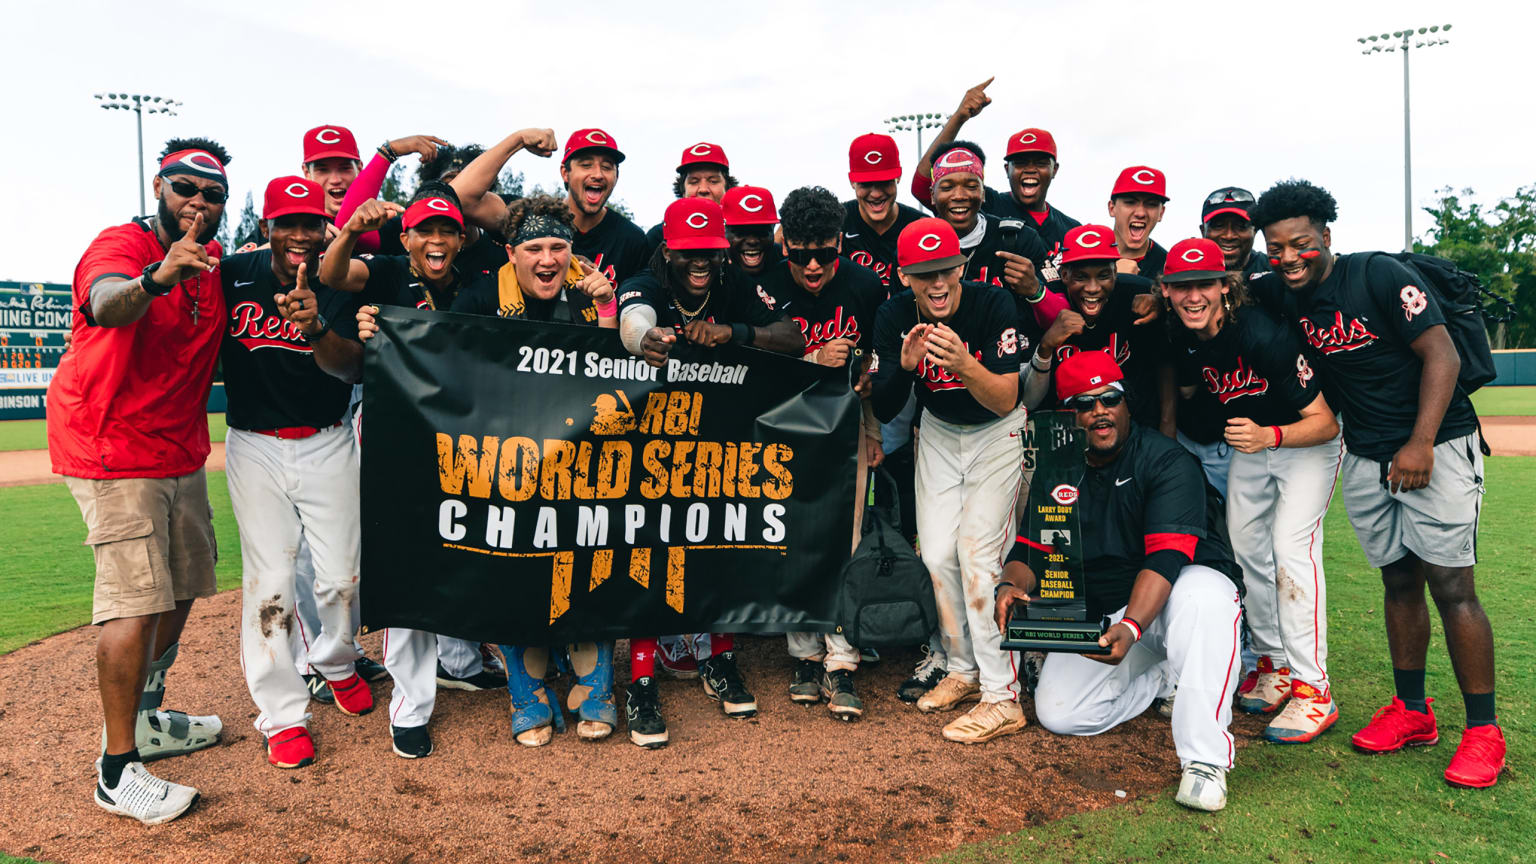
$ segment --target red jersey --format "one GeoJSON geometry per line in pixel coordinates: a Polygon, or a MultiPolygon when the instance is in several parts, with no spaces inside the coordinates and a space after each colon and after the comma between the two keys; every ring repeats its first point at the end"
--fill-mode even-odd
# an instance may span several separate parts
{"type": "MultiPolygon", "coordinates": [[[[211,449],[205,408],[227,316],[218,268],[177,284],[164,296],[152,299],[144,315],[131,325],[110,328],[95,325],[90,316],[90,287],[106,278],[135,279],[148,264],[164,259],[165,251],[149,223],[139,220],[108,228],[96,237],[76,267],[73,279],[73,342],[61,359],[47,392],[47,427],[53,472],[86,479],[176,477],[201,469],[211,449]]],[[[222,248],[215,240],[205,247],[210,256],[222,257],[222,248]]]]}

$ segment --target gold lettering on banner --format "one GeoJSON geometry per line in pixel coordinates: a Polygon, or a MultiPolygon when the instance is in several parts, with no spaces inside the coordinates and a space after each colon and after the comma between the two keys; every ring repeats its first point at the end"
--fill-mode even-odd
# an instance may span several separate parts
{"type": "Polygon", "coordinates": [[[571,580],[573,567],[574,553],[570,551],[560,551],[555,554],[552,579],[549,622],[553,623],[569,609],[571,580]]]}
{"type": "Polygon", "coordinates": [[[489,497],[491,485],[491,474],[500,440],[498,436],[485,436],[480,447],[472,435],[459,435],[457,449],[451,437],[444,433],[436,433],[440,483],[443,493],[459,495],[467,480],[469,496],[483,498],[489,497]]]}
{"type": "Polygon", "coordinates": [[[598,549],[593,552],[592,568],[589,583],[589,592],[594,590],[606,581],[611,576],[613,560],[613,549],[598,549]]]}
{"type": "Polygon", "coordinates": [[[683,548],[674,547],[668,549],[667,573],[665,591],[667,604],[676,611],[680,613],[684,611],[684,578],[685,552],[683,548]]]}
{"type": "Polygon", "coordinates": [[[629,569],[629,578],[641,586],[648,588],[649,583],[651,550],[647,548],[636,548],[631,550],[629,569]]]}

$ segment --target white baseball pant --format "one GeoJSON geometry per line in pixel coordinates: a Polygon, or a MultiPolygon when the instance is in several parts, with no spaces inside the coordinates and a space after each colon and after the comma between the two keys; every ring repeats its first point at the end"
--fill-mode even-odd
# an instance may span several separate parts
{"type": "Polygon", "coordinates": [[[329,680],[342,680],[355,673],[352,667],[359,655],[353,643],[350,609],[358,588],[360,549],[359,487],[355,440],[351,430],[344,425],[301,439],[287,440],[231,428],[226,439],[226,476],[242,545],[243,587],[241,656],[248,687],[260,713],[254,726],[266,735],[308,722],[309,693],[295,667],[288,633],[294,626],[295,565],[301,536],[309,538],[315,569],[315,598],[321,624],[320,634],[310,644],[309,663],[329,680]]]}
{"type": "MultiPolygon", "coordinates": [[[[1199,564],[1183,567],[1160,614],[1146,625],[1141,640],[1133,644],[1119,665],[1109,665],[1079,654],[1051,653],[1046,657],[1034,697],[1036,715],[1041,726],[1056,734],[1088,736],[1103,733],[1143,713],[1157,697],[1169,695],[1176,680],[1179,689],[1172,716],[1172,731],[1181,766],[1194,761],[1232,768],[1233,738],[1229,731],[1232,713],[1232,697],[1240,676],[1238,653],[1240,606],[1237,588],[1224,574],[1199,564]]],[[[1125,614],[1123,608],[1110,617],[1116,622],[1125,614]]]]}
{"type": "MultiPolygon", "coordinates": [[[[291,648],[295,661],[295,668],[303,675],[313,674],[314,670],[308,661],[309,644],[321,633],[321,625],[314,597],[314,569],[311,551],[307,540],[301,536],[299,551],[295,564],[296,575],[295,598],[295,625],[290,635],[291,648]]],[[[351,632],[356,633],[361,629],[360,604],[355,598],[351,608],[351,632]]],[[[354,646],[362,655],[362,645],[354,639],[354,646]]]]}
{"type": "Polygon", "coordinates": [[[1343,446],[1341,437],[1315,446],[1266,450],[1251,454],[1233,452],[1229,470],[1227,512],[1229,534],[1236,560],[1243,569],[1246,592],[1244,603],[1251,647],[1256,655],[1270,657],[1277,667],[1288,666],[1293,677],[1325,691],[1329,683],[1326,670],[1327,646],[1326,591],[1323,557],[1323,524],[1340,468],[1343,446]]]}
{"type": "Polygon", "coordinates": [[[940,628],[947,657],[947,672],[968,681],[979,681],[983,702],[1017,700],[1018,690],[1014,652],[1001,651],[1001,633],[992,617],[994,587],[1015,532],[1014,514],[1021,484],[1021,431],[1026,421],[1026,410],[1019,408],[991,423],[968,426],[948,423],[924,411],[916,451],[916,517],[922,559],[933,581],[940,628]]]}

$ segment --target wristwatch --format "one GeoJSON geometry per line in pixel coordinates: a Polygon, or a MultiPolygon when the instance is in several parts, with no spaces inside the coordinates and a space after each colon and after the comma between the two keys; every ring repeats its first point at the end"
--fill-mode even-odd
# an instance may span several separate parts
{"type": "Polygon", "coordinates": [[[306,341],[312,343],[323,337],[331,328],[330,322],[326,319],[324,315],[317,312],[316,320],[320,326],[319,331],[313,334],[305,334],[306,341]]]}
{"type": "Polygon", "coordinates": [[[144,268],[141,273],[141,288],[148,294],[154,297],[165,296],[175,285],[161,286],[153,280],[153,275],[160,267],[162,262],[155,261],[144,268]]]}

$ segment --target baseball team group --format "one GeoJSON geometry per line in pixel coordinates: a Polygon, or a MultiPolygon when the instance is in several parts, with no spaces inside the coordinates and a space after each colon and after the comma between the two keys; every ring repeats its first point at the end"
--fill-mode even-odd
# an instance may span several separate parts
{"type": "MultiPolygon", "coordinates": [[[[1199,811],[1226,806],[1233,709],[1271,716],[1263,736],[1276,745],[1307,745],[1339,718],[1328,668],[1323,522],[1337,488],[1369,565],[1380,570],[1394,691],[1350,742],[1369,755],[1438,743],[1438,725],[1424,679],[1433,599],[1467,715],[1443,777],[1456,787],[1492,787],[1504,766],[1506,745],[1495,715],[1492,630],[1473,587],[1485,453],[1440,296],[1399,255],[1333,251],[1334,197],[1308,180],[1281,180],[1259,195],[1228,185],[1204,198],[1197,234],[1164,247],[1152,239],[1173,188],[1160,169],[1135,164],[1112,179],[1102,222],[1079,222],[1049,197],[1063,162],[1051,132],[1028,127],[1008,137],[994,165],[961,128],[990,104],[985,83],[969,90],[906,180],[897,144],[885,134],[858,134],[848,147],[849,201],[816,184],[783,194],[738,182],[723,146],[705,141],[684,148],[671,179],[676,199],[648,232],[609,204],[626,157],[612,131],[523,129],[484,149],[418,134],[387,140],[365,156],[347,127],[325,124],[303,133],[298,173],[266,184],[258,228],[228,251],[215,238],[227,214],[229,151],[211,138],[173,138],[159,156],[153,213],[99,232],[73,272],[74,328],[46,398],[49,452],[79,506],[95,561],[93,616],[103,733],[94,799],[103,809],[156,825],[187,813],[199,791],[152,774],[144,763],[215,745],[222,721],[167,708],[166,684],[193,601],[214,594],[217,551],[204,467],[210,448],[206,403],[218,367],[227,395],[226,474],[242,555],[241,663],[270,765],[293,770],[314,763],[310,705],[359,716],[376,707],[372,685],[392,681],[388,711],[394,753],[410,760],[433,754],[429,725],[438,688],[506,692],[516,742],[540,747],[573,716],[580,739],[603,740],[623,723],[634,745],[658,749],[670,741],[655,676],[694,678],[728,718],[758,712],[731,634],[635,634],[628,642],[629,685],[616,692],[615,642],[491,646],[408,629],[386,629],[378,659],[363,655],[359,634],[361,389],[365,342],[380,338],[379,308],[397,306],[611,329],[627,351],[655,367],[730,343],[844,368],[863,405],[856,488],[880,465],[900,505],[901,529],[929,571],[940,623],[897,695],[920,712],[947,715],[943,738],[978,745],[1025,728],[1027,701],[1041,727],[1060,735],[1098,735],[1153,708],[1169,718],[1182,772],[1175,800],[1199,811]],[[1096,655],[1003,650],[1005,622],[1038,591],[1018,522],[1034,463],[1020,457],[1029,411],[1070,410],[1087,438],[1086,463],[1074,490],[1088,614],[1108,622],[1096,655]],[[560,194],[506,195],[497,178],[518,151],[558,161],[560,194]],[[379,197],[394,163],[419,155],[415,189],[403,205],[379,197]],[[897,202],[902,182],[930,213],[897,202]]],[[[853,722],[865,712],[855,678],[871,654],[835,633],[787,633],[787,698],[853,722]]]]}

